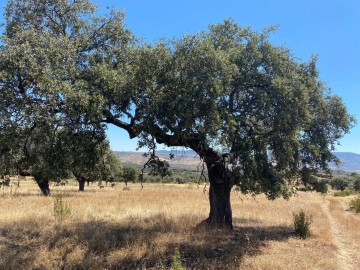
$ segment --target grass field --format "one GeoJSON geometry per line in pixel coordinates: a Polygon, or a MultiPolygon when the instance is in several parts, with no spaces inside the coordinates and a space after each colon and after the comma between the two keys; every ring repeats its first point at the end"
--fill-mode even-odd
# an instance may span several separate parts
{"type": "Polygon", "coordinates": [[[0,198],[0,269],[356,269],[360,262],[360,216],[348,211],[350,199],[312,193],[300,193],[288,201],[281,199],[269,201],[262,196],[254,198],[233,192],[232,199],[234,226],[234,231],[207,228],[201,224],[209,213],[208,194],[195,185],[145,185],[143,189],[137,184],[130,185],[129,190],[125,190],[122,184],[101,189],[96,186],[85,187],[85,192],[79,194],[75,183],[62,187],[52,187],[52,196],[48,197],[41,196],[37,186],[29,180],[21,182],[20,188],[9,188],[1,189],[0,198]],[[311,230],[313,234],[305,240],[301,240],[294,234],[293,215],[302,209],[312,218],[311,230]],[[61,220],[55,214],[54,205],[56,196],[61,194],[64,204],[70,206],[71,214],[61,220]]]}

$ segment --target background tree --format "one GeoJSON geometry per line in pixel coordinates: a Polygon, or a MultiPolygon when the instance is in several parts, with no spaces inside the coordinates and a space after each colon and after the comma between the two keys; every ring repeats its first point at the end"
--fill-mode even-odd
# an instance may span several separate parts
{"type": "MultiPolygon", "coordinates": [[[[121,43],[122,37],[129,38],[130,34],[124,30],[122,24],[123,16],[121,12],[112,12],[110,16],[104,17],[93,17],[94,5],[85,0],[75,1],[55,1],[51,0],[31,1],[9,1],[5,9],[6,24],[0,47],[1,126],[6,126],[6,133],[1,130],[1,149],[4,154],[9,148],[14,158],[15,146],[9,144],[9,138],[18,142],[22,154],[24,149],[31,150],[26,152],[29,165],[38,183],[44,183],[45,187],[41,187],[45,195],[49,193],[48,179],[57,179],[57,175],[52,175],[50,171],[55,172],[49,163],[52,158],[46,159],[46,154],[54,153],[53,158],[62,159],[66,164],[64,171],[70,169],[71,162],[76,170],[82,166],[88,166],[76,159],[72,159],[68,152],[64,157],[59,153],[51,152],[55,146],[50,143],[61,143],[63,135],[68,136],[72,133],[91,129],[104,131],[105,126],[100,123],[99,113],[103,107],[97,105],[102,104],[99,93],[87,92],[87,87],[82,80],[82,73],[87,69],[85,64],[88,60],[88,56],[98,47],[105,47],[107,40],[113,40],[117,44],[121,43]],[[53,132],[64,129],[68,130],[68,134],[53,132]],[[44,135],[39,131],[44,130],[44,135]]],[[[85,155],[89,153],[89,148],[83,144],[80,148],[86,149],[85,155]]],[[[70,149],[66,147],[61,147],[62,152],[70,149]]],[[[86,145],[86,136],[81,134],[86,145]]],[[[76,149],[78,154],[81,149],[76,149]]]]}
{"type": "Polygon", "coordinates": [[[360,179],[356,179],[353,184],[353,187],[355,190],[360,192],[360,179]]]}
{"type": "Polygon", "coordinates": [[[122,167],[120,159],[114,152],[109,149],[106,152],[103,160],[99,165],[100,176],[99,180],[105,181],[107,185],[107,182],[118,182],[121,180],[122,174],[122,167]]]}
{"type": "Polygon", "coordinates": [[[332,181],[331,179],[330,186],[334,189],[344,191],[349,185],[350,179],[347,177],[335,177],[332,181]]]}
{"type": "Polygon", "coordinates": [[[79,184],[79,191],[84,191],[85,186],[85,182],[91,182],[101,179],[109,174],[108,169],[104,164],[107,163],[107,157],[111,151],[108,143],[105,139],[105,135],[102,130],[96,130],[84,130],[74,133],[72,130],[68,135],[68,140],[70,147],[68,148],[69,152],[67,153],[71,158],[70,166],[69,168],[79,184]]]}
{"type": "MultiPolygon", "coordinates": [[[[331,152],[340,138],[349,131],[355,120],[347,112],[342,100],[329,91],[319,78],[315,57],[308,62],[301,62],[288,49],[272,44],[269,39],[272,28],[259,33],[241,27],[231,20],[209,27],[208,31],[165,42],[134,45],[134,38],[123,26],[123,14],[115,11],[103,18],[94,16],[95,8],[87,1],[28,1],[14,0],[9,2],[5,12],[7,21],[1,56],[8,82],[2,85],[33,106],[38,115],[52,113],[72,124],[109,123],[126,130],[131,138],[140,137],[140,146],[150,147],[150,160],[158,160],[154,152],[158,142],[170,147],[181,146],[193,149],[206,164],[210,185],[209,197],[210,205],[209,223],[232,228],[230,193],[232,186],[237,185],[242,192],[256,194],[265,193],[270,200],[281,196],[288,198],[291,194],[293,185],[307,180],[307,176],[319,169],[327,170],[329,161],[336,160],[331,152]]],[[[158,162],[160,168],[165,166],[162,162],[158,162]]]]}
{"type": "Polygon", "coordinates": [[[138,173],[136,169],[132,167],[128,167],[124,166],[123,168],[122,175],[122,179],[124,180],[126,187],[128,182],[135,182],[138,176],[138,173]]]}
{"type": "Polygon", "coordinates": [[[28,171],[34,178],[34,179],[45,196],[50,194],[49,182],[52,181],[59,182],[64,179],[69,178],[71,174],[70,167],[70,157],[67,153],[68,142],[64,132],[62,130],[47,124],[44,124],[43,126],[33,129],[24,143],[23,154],[23,161],[28,171]]]}

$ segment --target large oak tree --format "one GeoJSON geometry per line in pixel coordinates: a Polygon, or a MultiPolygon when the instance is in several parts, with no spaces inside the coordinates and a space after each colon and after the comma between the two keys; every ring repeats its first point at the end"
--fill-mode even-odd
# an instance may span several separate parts
{"type": "Polygon", "coordinates": [[[207,222],[232,228],[232,218],[230,200],[230,190],[236,185],[244,193],[265,193],[269,199],[290,196],[295,185],[307,180],[310,174],[319,169],[327,169],[328,162],[336,159],[331,152],[340,138],[348,132],[354,122],[353,117],[349,115],[341,99],[333,94],[320,79],[316,64],[316,57],[304,62],[296,58],[289,49],[272,44],[269,39],[272,27],[260,33],[247,28],[243,28],[230,19],[216,25],[211,25],[207,31],[168,41],[160,41],[153,44],[137,43],[131,33],[122,26],[124,17],[121,12],[113,11],[106,17],[95,16],[95,7],[85,0],[71,1],[40,0],[36,1],[11,0],[6,9],[6,27],[1,50],[2,76],[2,91],[10,92],[10,100],[20,97],[31,110],[26,114],[47,115],[52,113],[70,124],[96,124],[109,123],[126,130],[131,138],[140,138],[139,144],[154,149],[159,142],[168,146],[181,146],[193,149],[206,164],[210,186],[209,198],[210,212],[207,222]]]}

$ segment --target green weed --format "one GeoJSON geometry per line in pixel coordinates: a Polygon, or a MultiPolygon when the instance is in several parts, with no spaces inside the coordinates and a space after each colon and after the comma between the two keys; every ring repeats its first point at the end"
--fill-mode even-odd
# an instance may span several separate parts
{"type": "Polygon", "coordinates": [[[352,190],[346,190],[342,191],[334,192],[334,196],[337,197],[344,197],[353,195],[357,193],[358,192],[356,192],[352,190]]]}
{"type": "Polygon", "coordinates": [[[64,201],[64,196],[62,195],[55,195],[54,198],[54,216],[56,221],[61,222],[70,217],[71,213],[71,209],[70,204],[64,201]]]}
{"type": "Polygon", "coordinates": [[[181,255],[179,249],[180,248],[176,248],[173,256],[172,257],[172,265],[171,269],[176,270],[185,270],[185,269],[182,264],[181,259],[181,255]]]}
{"type": "Polygon", "coordinates": [[[300,238],[304,239],[311,235],[310,229],[310,225],[312,221],[312,217],[311,216],[307,216],[303,210],[301,209],[299,213],[300,214],[294,214],[294,221],[293,219],[295,232],[300,238]]]}

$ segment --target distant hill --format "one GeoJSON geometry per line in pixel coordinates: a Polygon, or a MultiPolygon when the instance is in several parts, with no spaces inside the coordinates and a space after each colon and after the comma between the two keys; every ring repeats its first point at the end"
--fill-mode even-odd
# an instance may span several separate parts
{"type": "MultiPolygon", "coordinates": [[[[170,164],[172,168],[184,169],[191,170],[196,170],[200,162],[199,156],[197,156],[195,152],[191,150],[175,151],[164,150],[160,150],[156,152],[160,158],[167,160],[170,164]],[[170,155],[171,153],[175,155],[173,159],[170,159],[170,155]]],[[[335,156],[337,156],[342,162],[338,168],[335,164],[330,164],[330,167],[334,170],[356,171],[360,171],[360,154],[351,153],[349,152],[334,152],[335,156]]],[[[146,162],[147,158],[142,156],[143,152],[125,152],[120,151],[115,152],[120,158],[122,162],[139,166],[143,165],[146,162]]]]}
{"type": "Polygon", "coordinates": [[[330,165],[331,168],[335,170],[339,170],[337,169],[348,171],[360,171],[360,154],[357,154],[349,152],[334,152],[333,154],[338,157],[341,161],[342,162],[339,167],[333,164],[330,165]]]}
{"type": "MultiPolygon", "coordinates": [[[[200,163],[200,159],[193,150],[188,150],[178,151],[159,150],[157,153],[158,157],[165,160],[169,162],[171,168],[191,170],[197,170],[200,163]],[[170,154],[174,154],[174,158],[170,160],[170,154]]],[[[142,166],[147,160],[147,158],[143,156],[143,152],[136,152],[114,151],[120,158],[122,163],[139,166],[142,166]]]]}

